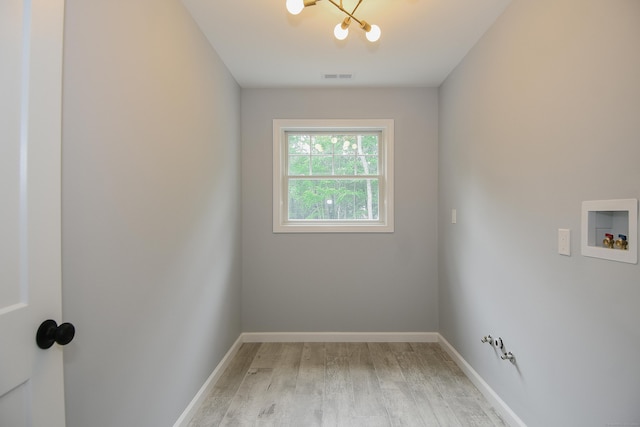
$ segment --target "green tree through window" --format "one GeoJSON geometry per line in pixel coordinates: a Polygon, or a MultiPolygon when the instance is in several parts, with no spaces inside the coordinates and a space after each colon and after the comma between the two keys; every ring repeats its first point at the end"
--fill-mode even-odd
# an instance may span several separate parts
{"type": "Polygon", "coordinates": [[[288,220],[377,220],[379,216],[379,177],[378,170],[380,133],[309,133],[287,132],[288,152],[287,160],[288,190],[288,220]]]}

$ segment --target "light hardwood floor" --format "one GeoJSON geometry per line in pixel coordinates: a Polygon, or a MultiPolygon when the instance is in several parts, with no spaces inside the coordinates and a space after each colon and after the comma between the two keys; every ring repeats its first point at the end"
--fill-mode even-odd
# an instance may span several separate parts
{"type": "Polygon", "coordinates": [[[244,343],[190,423],[189,427],[232,426],[367,426],[440,426],[444,427],[493,426],[506,426],[497,413],[441,347],[434,343],[244,343]]]}

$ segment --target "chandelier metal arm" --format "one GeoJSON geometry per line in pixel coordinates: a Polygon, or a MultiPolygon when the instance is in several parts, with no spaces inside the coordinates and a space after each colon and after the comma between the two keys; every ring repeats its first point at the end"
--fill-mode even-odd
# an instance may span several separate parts
{"type": "Polygon", "coordinates": [[[358,7],[359,7],[363,0],[359,0],[358,3],[352,12],[347,11],[342,5],[342,1],[340,1],[340,5],[333,0],[327,0],[336,7],[347,15],[356,22],[363,28],[367,25],[366,22],[363,24],[364,21],[362,21],[355,17],[354,14],[358,7]]]}
{"type": "MultiPolygon", "coordinates": [[[[356,11],[363,1],[364,0],[359,0],[357,4],[351,13],[354,14],[355,14],[356,11]]],[[[341,1],[341,6],[342,4],[342,0],[341,1]]]]}

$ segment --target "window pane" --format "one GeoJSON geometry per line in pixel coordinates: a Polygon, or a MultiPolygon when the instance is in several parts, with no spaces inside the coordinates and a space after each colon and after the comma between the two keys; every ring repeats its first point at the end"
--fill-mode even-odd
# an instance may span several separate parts
{"type": "Polygon", "coordinates": [[[309,135],[292,134],[288,134],[288,154],[310,154],[310,139],[309,135]]]}
{"type": "Polygon", "coordinates": [[[312,144],[311,151],[313,155],[333,154],[333,145],[331,141],[331,135],[313,135],[312,138],[312,144]]]}
{"type": "Polygon", "coordinates": [[[289,220],[377,220],[379,216],[379,184],[377,179],[359,179],[347,180],[343,179],[325,180],[291,179],[289,183],[289,220]]]}
{"type": "Polygon", "coordinates": [[[301,176],[310,175],[310,158],[307,154],[306,156],[293,155],[289,156],[288,169],[288,174],[292,176],[301,176]]]}
{"type": "Polygon", "coordinates": [[[352,156],[335,156],[335,160],[334,171],[336,175],[353,175],[355,172],[355,164],[356,160],[355,156],[351,155],[352,156]]]}
{"type": "Polygon", "coordinates": [[[314,156],[310,159],[312,159],[312,175],[332,175],[333,161],[332,156],[314,156]]]}
{"type": "Polygon", "coordinates": [[[355,161],[356,171],[357,175],[378,175],[378,160],[377,156],[357,156],[357,160],[355,161]]]}
{"type": "Polygon", "coordinates": [[[363,135],[361,142],[362,154],[371,155],[378,155],[378,135],[363,135]]]}
{"type": "Polygon", "coordinates": [[[356,135],[341,135],[336,137],[337,141],[335,145],[335,150],[336,154],[341,155],[355,155],[357,151],[356,135]]]}

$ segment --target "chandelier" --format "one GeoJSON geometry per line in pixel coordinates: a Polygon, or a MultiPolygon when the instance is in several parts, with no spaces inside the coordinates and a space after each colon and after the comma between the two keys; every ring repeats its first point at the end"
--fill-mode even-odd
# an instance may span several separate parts
{"type": "MultiPolygon", "coordinates": [[[[343,7],[343,1],[340,0],[338,4],[335,0],[327,0],[345,14],[347,15],[342,22],[337,24],[334,29],[334,36],[339,40],[343,40],[348,36],[349,26],[352,20],[356,22],[366,33],[366,37],[370,42],[374,42],[378,41],[381,35],[380,27],[376,25],[372,25],[363,20],[359,19],[355,16],[356,11],[364,0],[359,0],[353,10],[350,12],[343,7]]],[[[294,15],[298,15],[305,7],[315,5],[319,0],[287,0],[286,3],[287,10],[294,15]]]]}

